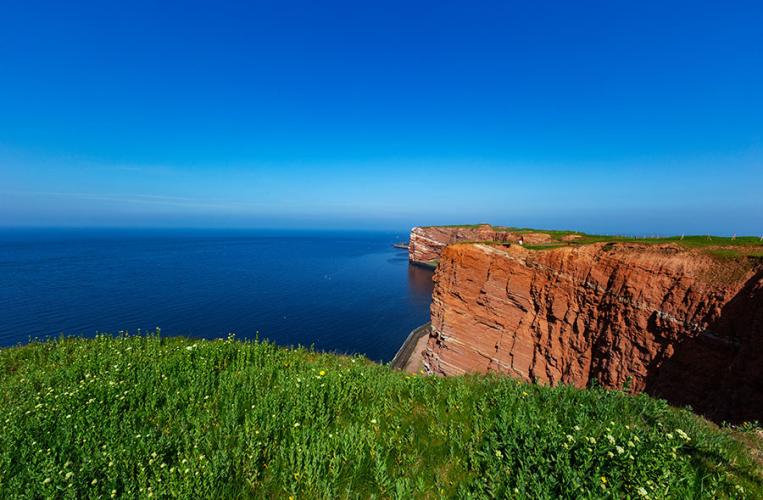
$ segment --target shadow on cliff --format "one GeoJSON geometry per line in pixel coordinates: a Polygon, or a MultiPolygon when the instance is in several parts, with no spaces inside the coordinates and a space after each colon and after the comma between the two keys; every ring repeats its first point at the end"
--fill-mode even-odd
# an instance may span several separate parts
{"type": "Polygon", "coordinates": [[[722,309],[706,330],[676,345],[673,355],[656,363],[649,371],[646,381],[646,392],[665,399],[675,406],[691,406],[693,410],[717,422],[763,421],[763,269],[758,271],[722,309]]]}

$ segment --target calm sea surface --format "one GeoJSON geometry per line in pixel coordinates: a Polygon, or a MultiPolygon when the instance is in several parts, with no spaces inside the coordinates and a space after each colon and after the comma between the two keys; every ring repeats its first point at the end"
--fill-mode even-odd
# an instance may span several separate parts
{"type": "Polygon", "coordinates": [[[432,272],[408,265],[406,251],[393,249],[390,244],[407,238],[406,233],[334,232],[99,230],[1,230],[0,235],[0,346],[16,345],[35,337],[56,336],[60,334],[91,336],[98,332],[152,330],[160,326],[162,334],[217,338],[234,331],[238,338],[266,338],[282,345],[312,345],[321,350],[364,354],[373,360],[389,361],[412,328],[428,321],[432,287],[432,272]]]}

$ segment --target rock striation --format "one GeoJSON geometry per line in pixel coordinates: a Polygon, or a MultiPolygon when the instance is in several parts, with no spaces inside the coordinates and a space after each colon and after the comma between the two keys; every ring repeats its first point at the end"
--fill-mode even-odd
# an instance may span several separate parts
{"type": "Polygon", "coordinates": [[[465,233],[413,232],[410,249],[421,259],[439,258],[431,309],[432,329],[423,357],[427,371],[442,375],[495,372],[545,384],[570,384],[581,388],[593,384],[656,395],[678,405],[688,405],[711,418],[731,420],[763,420],[763,266],[759,258],[720,259],[671,244],[603,243],[532,251],[517,245],[474,243],[439,246],[445,238],[460,237],[465,233]]]}
{"type": "Polygon", "coordinates": [[[521,239],[530,244],[544,243],[552,239],[548,234],[528,232],[521,233],[509,228],[485,224],[470,226],[440,226],[416,227],[412,229],[409,244],[409,260],[415,263],[429,263],[437,260],[445,247],[450,244],[469,241],[490,241],[508,243],[517,243],[521,239]]]}

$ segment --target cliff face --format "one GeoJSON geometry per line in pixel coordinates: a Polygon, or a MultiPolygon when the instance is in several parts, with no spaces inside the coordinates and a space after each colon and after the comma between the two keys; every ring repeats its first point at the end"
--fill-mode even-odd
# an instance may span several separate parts
{"type": "Polygon", "coordinates": [[[735,420],[763,419],[763,266],[752,259],[721,261],[671,245],[607,244],[534,251],[515,245],[462,244],[445,247],[436,272],[432,308],[432,334],[422,357],[429,372],[446,375],[474,372],[499,372],[526,380],[550,384],[563,383],[583,387],[594,381],[608,388],[629,387],[632,392],[646,391],[678,405],[689,405],[710,417],[735,420]]]}
{"type": "Polygon", "coordinates": [[[491,241],[511,243],[516,243],[522,238],[530,244],[541,243],[550,240],[550,236],[543,233],[523,233],[513,232],[505,228],[495,227],[488,224],[484,224],[476,226],[443,226],[417,227],[413,228],[410,235],[409,250],[409,259],[414,262],[430,262],[439,258],[443,250],[447,245],[458,242],[471,241],[491,241]]]}

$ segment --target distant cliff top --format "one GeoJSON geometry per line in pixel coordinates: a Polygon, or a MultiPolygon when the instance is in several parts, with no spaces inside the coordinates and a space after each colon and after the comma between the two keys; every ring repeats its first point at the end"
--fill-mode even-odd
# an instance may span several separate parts
{"type": "Polygon", "coordinates": [[[725,237],[709,235],[654,236],[642,235],[608,235],[590,234],[569,230],[552,230],[505,226],[495,226],[485,223],[468,225],[423,226],[414,228],[412,232],[424,237],[432,236],[440,243],[448,244],[458,242],[490,242],[523,244],[527,249],[539,250],[596,243],[621,243],[666,244],[672,243],[688,249],[696,248],[706,250],[708,254],[718,257],[725,258],[744,256],[763,258],[763,238],[752,236],[743,236],[725,237]]]}

